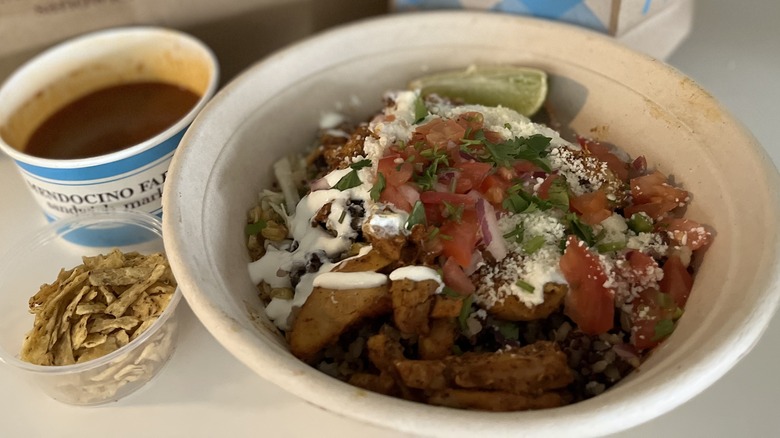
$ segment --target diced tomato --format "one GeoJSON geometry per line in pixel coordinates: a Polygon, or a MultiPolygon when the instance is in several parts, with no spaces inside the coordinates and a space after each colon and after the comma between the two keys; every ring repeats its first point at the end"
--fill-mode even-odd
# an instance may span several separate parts
{"type": "Polygon", "coordinates": [[[543,170],[533,163],[527,160],[520,159],[511,164],[515,171],[520,174],[525,173],[530,173],[542,171],[543,170]]]}
{"type": "Polygon", "coordinates": [[[419,152],[417,148],[408,145],[404,147],[394,145],[389,148],[389,154],[397,154],[413,167],[418,163],[426,163],[427,161],[419,152]]]}
{"type": "Polygon", "coordinates": [[[691,291],[693,284],[693,279],[678,255],[670,255],[664,264],[663,269],[664,274],[663,278],[659,283],[660,290],[670,295],[678,307],[684,308],[691,291]]]}
{"type": "Polygon", "coordinates": [[[631,179],[630,184],[633,205],[626,209],[627,216],[641,211],[646,213],[655,220],[661,220],[664,215],[687,201],[688,197],[688,192],[670,185],[666,176],[656,171],[650,174],[631,179]]]}
{"type": "Polygon", "coordinates": [[[639,293],[638,297],[633,300],[632,304],[631,323],[632,327],[631,332],[631,342],[637,349],[642,350],[654,347],[662,340],[657,337],[656,330],[658,323],[664,320],[672,321],[676,310],[676,307],[668,295],[664,294],[653,288],[649,288],[639,293]]]}
{"type": "Polygon", "coordinates": [[[609,170],[611,170],[621,181],[628,181],[629,173],[629,164],[623,161],[610,151],[610,148],[600,142],[588,139],[582,137],[578,137],[579,144],[593,156],[600,161],[605,162],[609,170]]]}
{"type": "Polygon", "coordinates": [[[455,169],[442,173],[438,181],[455,193],[464,194],[474,189],[479,187],[487,174],[492,168],[492,164],[470,161],[461,161],[459,164],[455,165],[455,169]]]}
{"type": "Polygon", "coordinates": [[[460,221],[447,220],[440,228],[440,236],[442,240],[442,254],[451,258],[462,267],[466,267],[470,265],[472,257],[478,238],[477,234],[479,227],[475,209],[467,209],[463,211],[460,221]]]}
{"type": "Polygon", "coordinates": [[[547,200],[549,196],[549,190],[555,180],[561,177],[557,174],[549,174],[539,187],[537,191],[537,195],[540,199],[547,200]]]}
{"type": "Polygon", "coordinates": [[[699,249],[709,244],[712,237],[711,233],[699,223],[689,219],[681,218],[673,218],[664,221],[660,226],[667,231],[671,244],[678,246],[687,246],[694,250],[699,249]]]}
{"type": "Polygon", "coordinates": [[[479,190],[489,202],[495,206],[500,207],[506,195],[507,190],[511,187],[512,183],[495,174],[491,174],[486,176],[480,185],[479,190]]]}
{"type": "Polygon", "coordinates": [[[476,203],[476,197],[471,196],[464,194],[451,193],[447,192],[425,191],[420,194],[420,200],[425,204],[442,204],[445,202],[454,205],[474,206],[476,203]]]}
{"type": "Polygon", "coordinates": [[[442,204],[425,204],[424,202],[423,206],[425,210],[426,216],[427,221],[429,225],[438,226],[444,222],[445,218],[443,214],[444,209],[442,204]]]}
{"type": "Polygon", "coordinates": [[[413,135],[417,134],[421,135],[425,142],[430,146],[437,149],[445,149],[451,141],[458,145],[464,137],[466,132],[465,128],[452,119],[445,119],[437,118],[432,120],[424,125],[418,127],[413,135]]]}
{"type": "Polygon", "coordinates": [[[472,138],[474,133],[478,130],[483,128],[484,118],[483,114],[478,112],[464,112],[456,117],[456,122],[465,129],[466,134],[470,134],[472,138]]]}
{"type": "Polygon", "coordinates": [[[492,168],[492,164],[470,161],[463,161],[456,167],[460,170],[455,192],[458,193],[465,193],[474,188],[480,187],[483,181],[492,168]]]}
{"type": "Polygon", "coordinates": [[[633,161],[629,170],[629,177],[633,179],[634,178],[645,175],[647,171],[647,161],[645,156],[639,156],[633,161]]]}
{"type": "Polygon", "coordinates": [[[444,283],[453,290],[464,296],[472,294],[476,289],[474,285],[456,260],[452,258],[448,258],[442,268],[442,274],[444,283]]]}
{"type": "Polygon", "coordinates": [[[487,130],[483,130],[486,139],[492,143],[500,144],[500,143],[504,142],[502,135],[496,132],[487,130]]]}
{"type": "Polygon", "coordinates": [[[665,201],[669,202],[684,203],[688,197],[688,192],[684,190],[670,185],[666,176],[658,171],[653,172],[653,173],[635,178],[631,180],[631,191],[633,199],[638,203],[644,203],[665,201]]]}
{"type": "Polygon", "coordinates": [[[605,333],[613,327],[615,305],[614,300],[614,292],[604,286],[607,277],[597,257],[589,251],[585,244],[580,242],[575,236],[569,236],[564,253],[560,260],[560,268],[569,285],[569,289],[564,302],[564,313],[572,319],[582,331],[588,334],[598,334],[605,333]]]}
{"type": "Polygon", "coordinates": [[[407,198],[397,186],[387,185],[381,193],[379,200],[382,202],[394,205],[395,207],[399,209],[407,212],[411,212],[413,204],[411,204],[407,198]]]}
{"type": "Polygon", "coordinates": [[[641,284],[646,285],[656,282],[657,276],[656,276],[660,269],[657,262],[652,257],[637,250],[630,250],[626,255],[627,265],[617,265],[620,267],[619,272],[622,279],[633,285],[641,284]]]}
{"type": "Polygon", "coordinates": [[[626,255],[626,259],[629,263],[633,278],[635,279],[635,283],[645,282],[642,279],[654,274],[654,270],[658,267],[656,260],[652,257],[637,250],[631,250],[626,255]]]}
{"type": "Polygon", "coordinates": [[[600,223],[613,214],[609,207],[609,202],[604,190],[597,191],[570,198],[570,207],[580,214],[582,221],[590,225],[595,225],[600,223]]]}
{"type": "Polygon", "coordinates": [[[383,174],[387,185],[399,186],[405,183],[411,179],[413,172],[413,165],[404,161],[404,159],[398,154],[393,154],[384,157],[378,161],[378,172],[383,174]]]}

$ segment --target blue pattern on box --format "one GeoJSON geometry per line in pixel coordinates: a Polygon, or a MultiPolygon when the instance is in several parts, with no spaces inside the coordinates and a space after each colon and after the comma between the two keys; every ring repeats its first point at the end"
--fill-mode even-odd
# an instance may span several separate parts
{"type": "MultiPolygon", "coordinates": [[[[546,18],[579,25],[603,32],[607,31],[606,27],[585,3],[585,0],[496,0],[492,2],[488,2],[481,8],[471,6],[476,9],[489,9],[495,11],[546,18]]],[[[440,9],[465,8],[463,0],[394,0],[395,8],[399,10],[440,9]]]]}

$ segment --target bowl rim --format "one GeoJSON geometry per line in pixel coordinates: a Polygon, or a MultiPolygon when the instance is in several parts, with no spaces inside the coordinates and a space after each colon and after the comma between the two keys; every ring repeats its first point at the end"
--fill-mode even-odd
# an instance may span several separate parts
{"type": "MultiPolygon", "coordinates": [[[[46,245],[48,241],[59,238],[62,232],[68,232],[92,225],[103,223],[118,223],[141,227],[152,232],[162,239],[162,221],[154,215],[134,210],[110,210],[108,211],[96,211],[81,215],[73,216],[50,222],[38,229],[30,236],[23,236],[18,239],[16,244],[10,246],[7,254],[18,254],[19,248],[23,251],[32,251],[46,245]],[[34,242],[33,247],[28,243],[34,242]]],[[[171,299],[161,315],[144,332],[124,346],[107,354],[85,362],[68,365],[38,365],[21,360],[13,353],[0,346],[0,362],[24,371],[40,374],[50,375],[73,374],[89,370],[109,363],[142,345],[162,327],[174,313],[183,296],[181,288],[177,286],[171,299]]],[[[6,271],[7,267],[1,266],[0,273],[6,271]]]]}
{"type": "MultiPolygon", "coordinates": [[[[202,216],[192,223],[181,215],[180,197],[186,182],[179,175],[184,162],[196,160],[193,144],[201,141],[204,135],[201,131],[213,126],[212,118],[222,117],[218,110],[225,101],[234,101],[244,85],[252,81],[253,75],[275,67],[274,63],[284,63],[286,58],[335,40],[345,41],[345,37],[379,25],[387,26],[401,20],[409,23],[481,20],[500,25],[524,26],[597,42],[606,50],[623,58],[650,65],[661,75],[695,83],[672,67],[641,53],[628,49],[607,36],[580,27],[533,18],[472,11],[430,11],[365,19],[320,33],[279,51],[250,67],[224,87],[197,118],[181,142],[187,146],[177,153],[171,166],[168,190],[163,194],[165,243],[169,251],[172,269],[179,273],[184,295],[194,313],[212,335],[232,354],[259,375],[298,397],[338,414],[376,425],[405,431],[434,435],[443,433],[438,427],[457,420],[457,434],[480,432],[543,434],[566,432],[584,436],[612,433],[630,428],[666,413],[697,395],[726,373],[752,348],[766,329],[780,301],[780,241],[765,251],[773,257],[767,262],[775,269],[767,276],[763,293],[764,307],[742,316],[740,320],[753,321],[751,326],[731,335],[727,340],[740,340],[738,348],[727,349],[723,346],[697,359],[698,370],[707,370],[697,377],[692,373],[677,375],[655,388],[642,388],[641,396],[622,401],[620,417],[615,419],[617,403],[604,395],[563,407],[539,411],[492,413],[456,410],[410,402],[360,390],[330,377],[302,362],[294,363],[277,348],[256,341],[256,334],[238,327],[236,321],[201,290],[197,280],[209,274],[194,271],[189,262],[217,276],[212,264],[201,265],[194,260],[193,252],[207,249],[192,239],[192,231],[202,231],[202,216]],[[349,401],[347,388],[364,396],[361,402],[349,401]],[[395,417],[374,415],[381,411],[397,410],[395,417]],[[679,383],[685,383],[685,392],[669,393],[679,383]],[[478,420],[473,426],[468,421],[489,418],[493,425],[478,420]],[[458,412],[457,419],[452,418],[452,412],[458,412]],[[521,432],[516,429],[519,424],[525,429],[521,432]],[[242,348],[249,345],[258,351],[242,348]]],[[[719,111],[732,126],[733,132],[746,139],[755,160],[763,162],[766,179],[777,184],[780,180],[775,167],[766,152],[749,132],[704,90],[696,85],[695,92],[719,111]]],[[[780,193],[771,196],[770,214],[780,218],[780,193]]],[[[212,254],[203,254],[204,260],[212,260],[212,254]]],[[[198,163],[201,172],[207,163],[198,163]]],[[[205,193],[197,193],[202,201],[205,193]]],[[[455,432],[452,427],[446,433],[455,432]]]]}

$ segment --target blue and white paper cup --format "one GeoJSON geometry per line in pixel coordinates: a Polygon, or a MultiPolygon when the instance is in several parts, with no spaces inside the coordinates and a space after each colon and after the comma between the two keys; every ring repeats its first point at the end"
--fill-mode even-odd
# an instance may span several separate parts
{"type": "Polygon", "coordinates": [[[0,88],[0,148],[14,160],[29,190],[50,220],[96,211],[125,209],[160,215],[162,193],[169,163],[186,129],[214,93],[218,82],[218,62],[210,49],[192,36],[174,30],[152,27],[128,27],[95,32],[73,39],[49,49],[20,67],[0,88]],[[71,102],[92,92],[115,85],[149,81],[169,83],[183,87],[201,96],[194,107],[179,121],[148,140],[118,151],[94,157],[73,159],[53,159],[36,157],[25,153],[24,146],[37,127],[55,112],[71,102]]]}

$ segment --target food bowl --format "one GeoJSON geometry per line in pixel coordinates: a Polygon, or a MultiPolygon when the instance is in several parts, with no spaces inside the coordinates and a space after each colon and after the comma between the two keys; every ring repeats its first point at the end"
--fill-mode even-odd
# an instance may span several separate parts
{"type": "Polygon", "coordinates": [[[618,432],[664,414],[695,396],[722,376],[755,345],[778,306],[780,265],[778,238],[771,233],[780,218],[777,171],[757,141],[705,91],[693,81],[659,61],[626,49],[607,37],[565,25],[525,18],[470,12],[439,12],[380,18],[332,30],[277,53],[249,69],[220,92],[195,121],[173,163],[164,200],[165,245],[184,294],[199,319],[228,350],[259,375],[307,401],[335,413],[385,427],[428,436],[472,436],[476,433],[521,436],[592,436],[618,432]],[[547,105],[564,127],[620,146],[633,156],[645,155],[648,161],[695,196],[685,215],[711,225],[718,234],[701,262],[690,300],[675,332],[632,374],[605,393],[591,399],[556,409],[506,413],[468,412],[413,403],[365,391],[332,378],[296,359],[266,316],[247,271],[248,258],[243,231],[247,212],[257,201],[259,191],[272,183],[271,164],[294,149],[305,150],[315,137],[321,115],[337,109],[356,120],[365,119],[381,107],[380,95],[388,89],[404,88],[409,80],[424,73],[485,63],[523,65],[547,70],[550,78],[547,105]]]}
{"type": "MultiPolygon", "coordinates": [[[[162,370],[175,349],[178,326],[176,311],[182,293],[176,288],[165,309],[154,322],[123,346],[105,355],[79,363],[64,365],[39,365],[22,360],[20,355],[25,337],[33,327],[33,316],[28,311],[28,301],[44,283],[53,284],[61,268],[68,270],[82,264],[82,256],[94,256],[118,249],[126,254],[135,251],[145,255],[163,251],[161,222],[157,217],[137,211],[110,211],[72,217],[47,224],[33,235],[22,237],[3,259],[0,269],[0,306],[2,313],[0,324],[0,362],[58,401],[76,405],[95,405],[118,400],[140,389],[162,370]]],[[[77,316],[72,316],[70,328],[76,325],[77,316]]]]}

